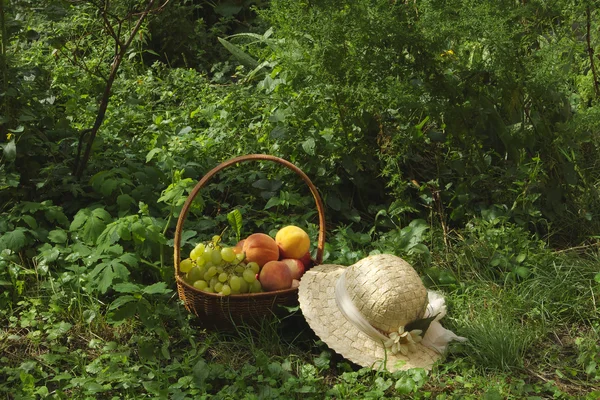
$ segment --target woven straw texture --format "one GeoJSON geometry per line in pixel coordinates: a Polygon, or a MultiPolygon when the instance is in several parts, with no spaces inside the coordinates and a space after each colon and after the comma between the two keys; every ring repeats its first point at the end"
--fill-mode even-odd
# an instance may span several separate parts
{"type": "Polygon", "coordinates": [[[338,278],[346,269],[346,284],[348,293],[353,302],[367,320],[386,335],[414,320],[422,317],[427,305],[427,292],[416,272],[407,262],[393,255],[377,255],[368,257],[349,267],[330,264],[319,265],[304,273],[299,288],[299,302],[304,316],[315,333],[336,352],[359,365],[379,369],[387,359],[385,367],[390,371],[418,368],[431,369],[432,365],[441,357],[439,353],[420,344],[416,345],[416,351],[404,356],[400,353],[395,355],[385,349],[382,343],[373,339],[364,333],[348,320],[338,308],[335,298],[335,288],[338,278]]]}

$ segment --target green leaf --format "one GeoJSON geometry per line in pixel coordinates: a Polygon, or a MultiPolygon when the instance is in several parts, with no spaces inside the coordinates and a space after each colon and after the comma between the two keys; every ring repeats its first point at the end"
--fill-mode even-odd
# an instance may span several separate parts
{"type": "Polygon", "coordinates": [[[150,285],[143,289],[143,293],[146,294],[166,294],[171,292],[171,289],[168,289],[166,283],[164,282],[157,282],[157,283],[150,285]]]}
{"type": "Polygon", "coordinates": [[[6,160],[10,162],[15,160],[16,158],[16,144],[14,139],[12,139],[4,146],[3,153],[6,160]]]}
{"type": "Polygon", "coordinates": [[[136,284],[128,282],[124,282],[126,283],[120,283],[113,285],[113,289],[118,292],[123,293],[132,293],[139,292],[140,288],[140,286],[136,284]]]}
{"type": "Polygon", "coordinates": [[[37,220],[36,222],[35,218],[30,215],[22,215],[21,218],[31,229],[37,229],[38,227],[37,220]]]}
{"type": "Polygon", "coordinates": [[[139,300],[135,297],[130,295],[124,295],[126,296],[121,296],[114,300],[109,307],[109,310],[114,310],[119,308],[125,304],[139,300]]]}
{"type": "Polygon", "coordinates": [[[281,199],[278,197],[273,197],[271,198],[270,198],[264,208],[265,210],[275,206],[277,206],[281,205],[281,199]]]}
{"type": "Polygon", "coordinates": [[[218,41],[243,65],[251,69],[255,68],[259,65],[258,61],[253,58],[237,46],[222,38],[218,38],[218,41]]]}
{"type": "Polygon", "coordinates": [[[102,208],[97,208],[91,211],[88,207],[80,210],[75,216],[69,228],[70,231],[81,231],[83,241],[87,244],[93,245],[106,227],[108,222],[110,222],[111,218],[110,214],[102,208]]]}
{"type": "Polygon", "coordinates": [[[597,283],[600,283],[600,273],[599,273],[595,275],[595,278],[594,278],[597,283]]]}
{"type": "Polygon", "coordinates": [[[161,148],[154,148],[147,154],[146,159],[146,163],[148,163],[153,159],[155,155],[163,151],[162,150],[161,148]]]}
{"type": "Polygon", "coordinates": [[[312,156],[316,155],[315,154],[315,141],[313,138],[309,138],[303,142],[302,145],[303,150],[308,154],[312,156]]]}
{"type": "Polygon", "coordinates": [[[49,232],[48,237],[48,239],[54,243],[65,243],[67,240],[67,234],[64,230],[60,229],[56,229],[58,230],[53,230],[49,232]]]}
{"type": "Polygon", "coordinates": [[[241,238],[242,220],[242,215],[239,209],[236,208],[227,214],[227,219],[230,225],[236,234],[236,240],[239,242],[241,238]]]}
{"type": "Polygon", "coordinates": [[[528,277],[531,273],[529,268],[525,267],[518,267],[515,269],[515,273],[519,276],[524,279],[528,277]]]}
{"type": "Polygon", "coordinates": [[[407,394],[412,392],[416,387],[415,383],[409,376],[405,375],[399,378],[395,385],[395,389],[401,394],[407,394]]]}
{"type": "Polygon", "coordinates": [[[0,250],[7,249],[12,250],[16,252],[20,251],[27,243],[27,239],[25,233],[29,231],[23,227],[18,227],[14,230],[6,233],[0,237],[0,250]]]}

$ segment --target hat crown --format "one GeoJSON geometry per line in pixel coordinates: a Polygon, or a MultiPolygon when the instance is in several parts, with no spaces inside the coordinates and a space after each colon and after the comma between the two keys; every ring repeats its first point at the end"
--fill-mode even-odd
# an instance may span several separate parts
{"type": "Polygon", "coordinates": [[[397,256],[386,254],[368,256],[349,267],[346,273],[346,290],[353,303],[370,324],[381,331],[389,333],[415,320],[422,318],[427,304],[427,291],[417,273],[409,263],[397,256]]]}

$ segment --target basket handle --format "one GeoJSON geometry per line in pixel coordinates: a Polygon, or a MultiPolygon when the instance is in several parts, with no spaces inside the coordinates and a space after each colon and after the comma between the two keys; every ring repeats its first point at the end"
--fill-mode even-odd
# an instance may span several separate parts
{"type": "Polygon", "coordinates": [[[316,188],[307,175],[301,170],[289,161],[274,156],[262,154],[251,154],[233,158],[220,164],[208,172],[196,185],[192,190],[186,200],[180,213],[176,227],[174,239],[174,266],[177,275],[180,257],[180,248],[181,236],[184,223],[192,203],[200,191],[213,176],[218,172],[225,168],[238,163],[254,160],[261,160],[272,161],[283,165],[298,174],[308,186],[315,200],[319,217],[319,231],[316,256],[315,260],[318,265],[322,262],[325,240],[325,227],[324,206],[321,198],[316,188]]]}

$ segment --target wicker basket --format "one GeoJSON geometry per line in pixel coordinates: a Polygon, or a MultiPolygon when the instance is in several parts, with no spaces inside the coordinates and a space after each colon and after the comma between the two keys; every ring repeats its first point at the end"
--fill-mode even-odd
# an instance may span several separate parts
{"type": "Polygon", "coordinates": [[[283,310],[282,306],[293,306],[298,304],[297,288],[267,292],[243,294],[224,296],[218,294],[202,292],[186,282],[179,268],[180,258],[180,249],[182,229],[191,205],[199,192],[214,175],[226,167],[243,162],[255,160],[273,161],[282,165],[297,173],[309,187],[314,198],[319,216],[319,231],[316,256],[313,262],[319,265],[322,261],[325,239],[325,222],[323,202],[316,188],[305,173],[288,161],[277,157],[261,154],[252,154],[234,158],[220,164],[207,173],[195,186],[186,200],[179,216],[174,237],[174,259],[175,275],[179,297],[184,302],[186,309],[199,317],[199,324],[204,327],[221,328],[231,328],[240,323],[251,324],[257,324],[267,318],[280,314],[283,310]]]}

